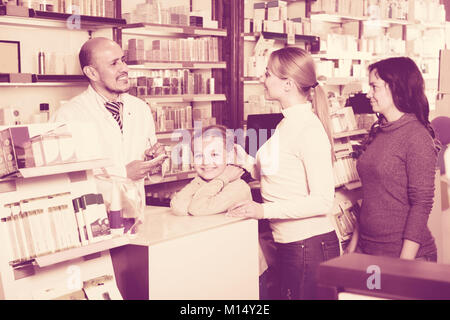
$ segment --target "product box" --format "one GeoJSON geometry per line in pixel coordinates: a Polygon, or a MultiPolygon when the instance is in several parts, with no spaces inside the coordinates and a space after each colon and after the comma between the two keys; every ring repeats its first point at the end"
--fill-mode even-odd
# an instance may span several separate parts
{"type": "Polygon", "coordinates": [[[201,16],[190,16],[189,19],[189,25],[192,26],[199,27],[203,27],[203,17],[201,16]]]}
{"type": "Polygon", "coordinates": [[[254,12],[253,5],[254,0],[244,0],[244,19],[253,19],[254,12]]]}
{"type": "Polygon", "coordinates": [[[34,166],[34,160],[32,154],[28,153],[31,151],[26,149],[26,145],[29,141],[30,137],[27,127],[15,127],[9,128],[0,131],[0,178],[17,173],[19,168],[23,168],[31,166],[34,166]]]}
{"type": "Polygon", "coordinates": [[[266,3],[264,2],[257,2],[253,4],[254,12],[253,19],[256,20],[266,20],[266,3]]]}
{"type": "Polygon", "coordinates": [[[287,4],[285,1],[281,1],[275,0],[277,1],[271,1],[267,3],[267,20],[275,21],[288,19],[287,18],[287,4]]]}
{"type": "Polygon", "coordinates": [[[203,27],[206,28],[213,29],[217,29],[218,27],[218,21],[216,20],[208,20],[204,19],[203,22],[203,27]]]}
{"type": "Polygon", "coordinates": [[[87,231],[89,243],[93,243],[111,238],[110,226],[105,206],[100,203],[98,194],[87,194],[79,197],[80,209],[82,212],[84,220],[86,224],[87,231]]]}
{"type": "MultiPolygon", "coordinates": [[[[0,82],[17,83],[31,83],[32,81],[32,74],[24,73],[0,73],[0,82]]],[[[4,58],[1,55],[0,53],[0,58],[4,58]]]]}
{"type": "Polygon", "coordinates": [[[284,33],[285,26],[284,25],[284,21],[265,21],[264,26],[264,31],[269,32],[280,33],[284,33]]]}
{"type": "Polygon", "coordinates": [[[21,17],[29,17],[29,8],[23,6],[19,6],[9,3],[5,5],[0,5],[0,15],[18,16],[21,17]]]}

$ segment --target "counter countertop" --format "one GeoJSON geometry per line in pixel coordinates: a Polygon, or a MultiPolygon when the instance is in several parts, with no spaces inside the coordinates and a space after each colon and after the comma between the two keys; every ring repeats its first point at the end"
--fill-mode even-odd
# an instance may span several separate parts
{"type": "Polygon", "coordinates": [[[228,217],[223,214],[219,214],[204,216],[177,216],[171,213],[171,209],[167,207],[151,206],[146,206],[144,214],[144,224],[139,226],[139,231],[135,238],[130,239],[130,244],[147,246],[181,237],[221,226],[238,222],[248,218],[244,218],[228,217]]]}
{"type": "Polygon", "coordinates": [[[432,262],[412,260],[406,260],[397,258],[369,255],[357,253],[347,254],[327,261],[319,265],[319,285],[326,287],[344,288],[348,292],[353,292],[371,296],[379,296],[394,299],[450,299],[450,265],[439,264],[432,262]],[[369,283],[373,285],[378,277],[379,287],[375,288],[369,288],[369,283]]]}

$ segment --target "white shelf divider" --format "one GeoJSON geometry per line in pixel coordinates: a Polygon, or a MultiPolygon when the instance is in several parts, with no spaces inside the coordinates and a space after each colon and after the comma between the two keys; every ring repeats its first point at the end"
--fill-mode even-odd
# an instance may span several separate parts
{"type": "Polygon", "coordinates": [[[354,130],[350,131],[335,133],[333,134],[333,138],[337,139],[342,138],[354,136],[367,134],[369,130],[365,129],[357,129],[359,130],[354,130]]]}
{"type": "Polygon", "coordinates": [[[76,248],[73,248],[42,256],[35,258],[35,261],[40,268],[45,267],[66,261],[97,253],[108,250],[114,248],[126,245],[130,243],[129,237],[125,236],[115,237],[110,239],[76,248]]]}
{"type": "Polygon", "coordinates": [[[20,173],[23,178],[28,178],[58,174],[77,171],[90,170],[96,168],[106,167],[111,165],[111,161],[106,159],[96,159],[98,160],[85,161],[69,163],[60,164],[48,166],[36,167],[19,169],[20,173]]]}
{"type": "Polygon", "coordinates": [[[183,102],[197,102],[220,101],[226,101],[226,96],[223,94],[202,94],[198,95],[178,95],[156,96],[148,96],[142,97],[147,101],[156,103],[160,103],[183,102]]]}

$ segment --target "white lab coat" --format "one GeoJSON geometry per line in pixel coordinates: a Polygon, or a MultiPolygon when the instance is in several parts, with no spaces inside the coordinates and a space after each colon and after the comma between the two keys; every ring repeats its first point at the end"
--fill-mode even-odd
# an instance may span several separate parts
{"type": "MultiPolygon", "coordinates": [[[[146,149],[157,142],[154,121],[149,107],[145,102],[140,99],[128,94],[122,94],[121,99],[123,103],[122,124],[123,122],[123,135],[118,124],[111,114],[104,106],[104,101],[90,85],[84,92],[69,101],[58,109],[52,117],[50,121],[65,123],[73,121],[91,123],[95,126],[98,140],[100,142],[99,153],[103,158],[112,160],[113,166],[105,168],[110,175],[126,177],[126,170],[125,166],[133,160],[143,160],[146,149]]],[[[139,182],[141,191],[143,191],[144,186],[143,180],[139,182]]],[[[99,170],[94,170],[95,174],[102,172],[99,170]]]]}

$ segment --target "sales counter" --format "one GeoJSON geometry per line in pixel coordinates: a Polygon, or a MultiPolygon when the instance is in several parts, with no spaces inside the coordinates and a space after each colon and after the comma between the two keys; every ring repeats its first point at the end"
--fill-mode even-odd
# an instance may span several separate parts
{"type": "Polygon", "coordinates": [[[421,300],[436,299],[450,299],[450,265],[440,264],[432,262],[412,260],[353,253],[338,257],[320,264],[318,281],[321,288],[321,299],[417,299],[421,300]]]}
{"type": "Polygon", "coordinates": [[[188,299],[203,299],[259,299],[258,278],[258,220],[228,217],[223,214],[204,216],[176,216],[171,213],[171,209],[166,207],[147,206],[145,209],[144,222],[136,236],[128,245],[110,249],[117,284],[124,299],[165,299],[169,300],[188,299]]]}

